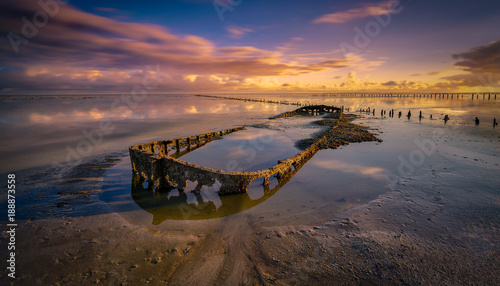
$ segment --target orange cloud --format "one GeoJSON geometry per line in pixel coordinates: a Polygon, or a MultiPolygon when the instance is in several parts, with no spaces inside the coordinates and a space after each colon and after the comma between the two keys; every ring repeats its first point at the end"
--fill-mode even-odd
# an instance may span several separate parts
{"type": "MultiPolygon", "coordinates": [[[[141,71],[147,66],[159,65],[166,78],[176,88],[187,83],[215,87],[211,75],[231,79],[222,81],[226,87],[243,82],[245,78],[308,74],[333,69],[338,69],[351,66],[354,62],[352,58],[336,57],[327,57],[302,63],[289,61],[287,56],[282,51],[261,49],[249,46],[239,47],[228,46],[219,48],[211,41],[195,35],[175,35],[166,28],[158,25],[124,22],[83,12],[67,4],[61,4],[59,12],[27,42],[18,46],[20,52],[16,56],[8,40],[0,42],[0,60],[4,66],[10,67],[9,71],[0,70],[0,89],[20,88],[27,89],[65,89],[69,88],[80,90],[99,88],[107,89],[140,83],[145,75],[141,71]]],[[[36,1],[18,0],[5,3],[0,20],[0,33],[12,33],[23,36],[22,23],[18,20],[24,16],[31,20],[34,13],[40,10],[36,1]]],[[[235,35],[242,35],[251,29],[233,27],[229,30],[235,35]]]]}
{"type": "Polygon", "coordinates": [[[244,35],[251,32],[254,32],[254,30],[247,28],[232,26],[226,28],[229,34],[229,37],[237,39],[242,37],[244,35]]]}
{"type": "Polygon", "coordinates": [[[400,2],[392,0],[378,3],[370,4],[365,4],[358,8],[350,9],[346,11],[333,13],[324,15],[312,21],[313,24],[328,23],[345,23],[357,19],[365,18],[371,16],[376,16],[385,15],[393,13],[398,13],[399,9],[396,9],[400,2]]]}

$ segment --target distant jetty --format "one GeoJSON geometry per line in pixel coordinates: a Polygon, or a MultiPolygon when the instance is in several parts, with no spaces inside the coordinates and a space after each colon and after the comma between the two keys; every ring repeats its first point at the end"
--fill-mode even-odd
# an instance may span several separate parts
{"type": "Polygon", "coordinates": [[[313,97],[343,97],[366,98],[412,98],[447,99],[463,99],[480,100],[478,99],[487,100],[497,100],[497,95],[500,93],[494,92],[489,92],[485,93],[318,93],[310,95],[313,97]]]}
{"type": "Polygon", "coordinates": [[[300,102],[296,102],[280,101],[276,100],[258,99],[250,99],[234,97],[229,97],[210,95],[201,95],[197,94],[193,96],[212,98],[222,99],[231,100],[235,100],[249,102],[255,102],[264,103],[275,104],[290,105],[301,106],[304,105],[300,102]]]}

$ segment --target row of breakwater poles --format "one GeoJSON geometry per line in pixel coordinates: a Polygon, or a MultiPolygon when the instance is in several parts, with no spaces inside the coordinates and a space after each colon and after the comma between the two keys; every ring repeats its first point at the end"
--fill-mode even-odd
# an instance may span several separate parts
{"type": "Polygon", "coordinates": [[[292,105],[299,106],[303,106],[314,105],[312,104],[305,104],[300,102],[291,102],[283,100],[262,99],[243,98],[235,97],[222,96],[210,95],[205,95],[195,94],[194,96],[202,97],[213,98],[228,100],[234,100],[248,102],[266,103],[271,104],[292,105]]]}
{"type": "MultiPolygon", "coordinates": [[[[329,93],[313,94],[309,97],[319,97],[326,98],[331,97],[354,98],[395,98],[444,99],[456,99],[497,100],[497,97],[500,98],[499,93],[493,93],[488,93],[329,93]]],[[[231,100],[235,100],[247,102],[253,102],[284,105],[303,106],[309,106],[316,105],[319,104],[308,101],[310,100],[292,102],[285,100],[259,99],[253,98],[245,98],[224,96],[195,94],[194,96],[231,100]]]]}
{"type": "MultiPolygon", "coordinates": [[[[387,110],[381,109],[380,112],[380,116],[382,117],[386,116],[387,112],[388,110],[389,112],[389,117],[394,119],[395,115],[395,109],[387,110]]],[[[367,109],[361,109],[360,108],[359,113],[363,113],[370,114],[374,116],[379,113],[376,113],[376,109],[368,107],[367,109]]],[[[412,116],[411,110],[409,110],[406,114],[405,116],[410,120],[412,116]]],[[[419,111],[419,112],[418,118],[420,122],[424,117],[422,111],[419,111]]],[[[450,119],[449,115],[445,115],[443,119],[446,124],[450,119]]],[[[493,127],[499,126],[497,121],[496,118],[493,118],[493,127]]],[[[481,124],[480,123],[480,119],[477,117],[475,117],[474,122],[477,125],[481,124]]],[[[398,113],[397,117],[400,118],[402,117],[403,113],[402,111],[398,111],[398,113]]],[[[433,119],[433,114],[429,114],[429,119],[433,119]]]]}
{"type": "Polygon", "coordinates": [[[497,100],[498,96],[500,99],[499,93],[494,92],[494,93],[489,92],[487,93],[330,93],[312,94],[312,96],[317,97],[336,97],[359,98],[415,98],[438,99],[454,99],[489,100],[497,100]]]}

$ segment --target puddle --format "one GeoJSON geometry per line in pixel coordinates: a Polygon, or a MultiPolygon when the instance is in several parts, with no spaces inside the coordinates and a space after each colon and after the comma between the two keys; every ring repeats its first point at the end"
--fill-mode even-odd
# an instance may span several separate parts
{"type": "Polygon", "coordinates": [[[248,127],[244,130],[226,135],[220,140],[215,140],[210,142],[201,148],[195,150],[182,156],[178,159],[202,166],[219,170],[232,171],[253,171],[262,170],[276,165],[279,160],[288,158],[301,151],[295,147],[295,142],[282,131],[268,130],[268,129],[248,127]]]}

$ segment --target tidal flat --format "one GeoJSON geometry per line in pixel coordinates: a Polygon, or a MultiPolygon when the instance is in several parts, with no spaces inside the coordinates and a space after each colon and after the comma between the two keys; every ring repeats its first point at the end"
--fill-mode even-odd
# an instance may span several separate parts
{"type": "MultiPolygon", "coordinates": [[[[134,285],[148,283],[152,285],[239,285],[377,285],[464,284],[495,285],[500,272],[500,188],[500,127],[492,126],[493,118],[500,119],[500,100],[442,99],[411,97],[334,97],[305,94],[243,94],[236,97],[272,99],[275,103],[180,95],[153,95],[141,102],[127,103],[112,95],[72,96],[12,96],[2,98],[0,127],[3,135],[1,174],[16,173],[17,187],[16,278],[12,285],[86,285],[100,283],[115,285],[134,285]],[[272,116],[298,108],[285,102],[341,106],[360,117],[352,122],[364,126],[382,141],[354,143],[334,149],[320,150],[283,184],[272,182],[267,190],[257,181],[242,195],[218,196],[215,187],[202,189],[200,193],[174,191],[167,193],[149,191],[149,185],[134,187],[128,147],[137,144],[204,133],[247,125],[247,130],[224,136],[180,158],[189,162],[225,170],[233,160],[243,170],[261,169],[300,151],[297,142],[325,129],[313,122],[322,118],[322,114],[293,118],[267,119],[272,116]],[[475,116],[482,120],[478,126],[474,121],[475,116]],[[451,119],[444,123],[445,114],[451,119]],[[397,115],[388,116],[393,109],[397,115]]],[[[5,228],[2,232],[2,245],[9,239],[5,228]]],[[[2,204],[6,204],[6,192],[1,193],[2,204]]]]}

